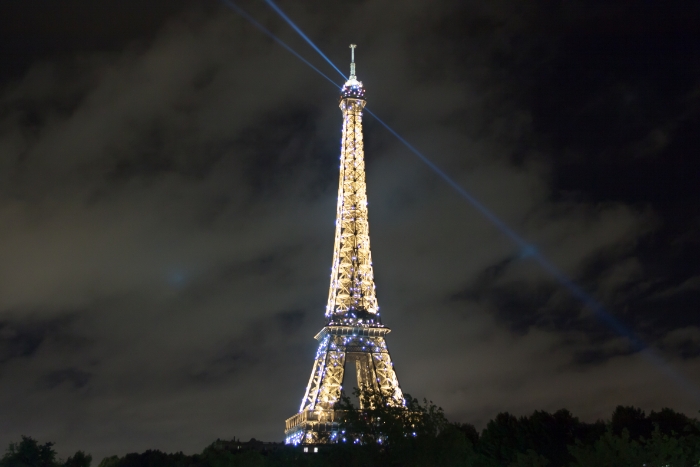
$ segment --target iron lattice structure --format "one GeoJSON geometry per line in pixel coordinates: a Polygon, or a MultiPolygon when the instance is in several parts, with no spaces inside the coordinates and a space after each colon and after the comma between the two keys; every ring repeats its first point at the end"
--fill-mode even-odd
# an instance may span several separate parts
{"type": "Polygon", "coordinates": [[[355,77],[354,49],[352,44],[351,75],[341,90],[340,105],[343,115],[339,185],[334,251],[328,301],[325,314],[328,324],[315,336],[319,345],[308,385],[298,413],[286,421],[285,440],[286,444],[312,444],[337,442],[342,436],[341,414],[333,409],[340,397],[347,364],[354,362],[357,376],[357,387],[368,387],[381,392],[397,405],[403,405],[404,401],[385,340],[390,330],[381,323],[374,282],[370,248],[362,125],[362,112],[365,104],[363,84],[355,77]]]}

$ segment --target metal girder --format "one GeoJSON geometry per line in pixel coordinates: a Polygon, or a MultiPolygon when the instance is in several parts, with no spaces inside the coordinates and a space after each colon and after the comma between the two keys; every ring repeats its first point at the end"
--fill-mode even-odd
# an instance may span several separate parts
{"type": "Polygon", "coordinates": [[[346,98],[341,100],[340,106],[344,116],[341,146],[339,186],[334,251],[326,315],[329,319],[342,318],[356,310],[375,315],[378,311],[370,248],[362,125],[362,110],[365,104],[364,99],[346,98]]]}

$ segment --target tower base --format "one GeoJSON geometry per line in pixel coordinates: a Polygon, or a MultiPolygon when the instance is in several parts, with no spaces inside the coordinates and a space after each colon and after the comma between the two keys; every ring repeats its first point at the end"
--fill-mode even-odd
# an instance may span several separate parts
{"type": "Polygon", "coordinates": [[[393,405],[403,405],[404,401],[384,337],[391,331],[379,323],[363,324],[357,323],[352,325],[332,324],[325,326],[315,337],[320,343],[305,395],[300,408],[300,412],[286,420],[285,444],[322,444],[342,441],[343,430],[341,424],[344,413],[333,408],[340,399],[343,383],[346,371],[345,366],[349,363],[356,368],[357,388],[365,387],[378,392],[391,399],[393,405]]]}
{"type": "Polygon", "coordinates": [[[325,444],[336,443],[342,440],[343,431],[341,426],[342,416],[342,411],[326,410],[304,410],[287,419],[285,433],[285,444],[299,445],[300,444],[325,444]]]}

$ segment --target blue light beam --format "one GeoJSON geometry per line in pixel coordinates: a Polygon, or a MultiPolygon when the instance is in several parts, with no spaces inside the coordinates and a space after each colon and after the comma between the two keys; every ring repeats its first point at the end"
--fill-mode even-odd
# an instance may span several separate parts
{"type": "Polygon", "coordinates": [[[265,0],[266,5],[267,4],[294,29],[316,52],[323,58],[346,80],[347,78],[344,74],[314,43],[275,3],[271,0],[265,0]]]}
{"type": "MultiPolygon", "coordinates": [[[[529,257],[533,257],[557,282],[568,290],[576,298],[593,311],[598,318],[616,333],[629,340],[633,348],[646,358],[691,395],[695,400],[700,402],[700,392],[697,387],[676,371],[657,353],[605,309],[603,305],[599,303],[540,253],[536,248],[521,237],[502,220],[448,175],[439,167],[369,109],[365,107],[366,111],[379,123],[394,136],[461,196],[471,204],[519,247],[529,257]]],[[[263,32],[339,89],[341,88],[335,82],[237,6],[229,0],[221,0],[263,32]]],[[[331,66],[345,79],[348,79],[338,68],[291,20],[285,13],[270,0],[264,1],[277,13],[331,66]]]]}
{"type": "MultiPolygon", "coordinates": [[[[246,12],[230,0],[221,0],[221,3],[237,13],[270,38],[304,63],[336,87],[341,88],[334,81],[294,50],[246,12]]],[[[328,61],[328,59],[319,51],[324,58],[328,61]]]]}
{"type": "Polygon", "coordinates": [[[504,222],[466,190],[449,176],[433,162],[425,156],[381,119],[368,108],[364,108],[374,119],[393,135],[449,185],[463,197],[469,201],[473,206],[493,223],[522,249],[533,250],[534,248],[507,226],[504,222]]]}

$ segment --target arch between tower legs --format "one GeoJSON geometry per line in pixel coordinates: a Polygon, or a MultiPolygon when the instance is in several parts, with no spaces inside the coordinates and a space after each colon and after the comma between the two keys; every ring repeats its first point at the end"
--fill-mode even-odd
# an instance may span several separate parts
{"type": "Polygon", "coordinates": [[[384,337],[390,330],[384,327],[379,328],[347,326],[327,326],[316,336],[320,343],[308,387],[299,413],[286,420],[285,438],[288,444],[309,444],[337,442],[339,434],[342,430],[342,415],[333,409],[335,404],[339,401],[344,381],[346,365],[354,364],[356,370],[358,387],[369,387],[380,392],[391,399],[398,405],[403,405],[403,398],[384,337]]]}

